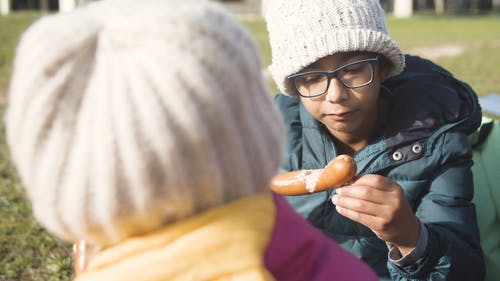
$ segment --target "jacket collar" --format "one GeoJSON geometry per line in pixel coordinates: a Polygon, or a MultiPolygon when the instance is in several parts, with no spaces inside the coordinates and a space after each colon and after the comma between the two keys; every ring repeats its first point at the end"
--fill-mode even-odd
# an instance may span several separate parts
{"type": "MultiPolygon", "coordinates": [[[[104,280],[108,281],[149,280],[214,280],[221,276],[236,276],[241,273],[241,268],[246,268],[248,274],[252,272],[257,276],[263,275],[268,276],[267,270],[264,268],[262,258],[269,242],[275,221],[275,208],[272,195],[267,193],[239,200],[211,210],[194,217],[186,219],[149,234],[129,239],[105,249],[94,256],[85,271],[77,277],[75,281],[89,281],[104,280]],[[206,266],[209,260],[211,266],[206,266]]],[[[258,280],[268,280],[264,277],[258,280]]]]}

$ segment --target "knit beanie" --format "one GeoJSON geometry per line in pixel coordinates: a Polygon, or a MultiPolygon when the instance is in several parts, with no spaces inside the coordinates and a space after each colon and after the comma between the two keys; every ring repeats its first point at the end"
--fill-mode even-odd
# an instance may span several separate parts
{"type": "Polygon", "coordinates": [[[5,120],[8,143],[13,159],[31,202],[36,219],[52,233],[69,241],[84,239],[92,244],[107,245],[135,235],[148,232],[221,204],[268,190],[268,182],[279,168],[283,138],[282,121],[273,103],[262,74],[260,54],[249,32],[219,3],[201,0],[102,0],[81,7],[72,12],[48,16],[39,20],[24,33],[17,49],[5,120]]]}
{"type": "Polygon", "coordinates": [[[340,52],[363,51],[383,54],[388,59],[392,62],[391,70],[389,76],[394,76],[401,72],[405,64],[404,57],[396,42],[388,34],[383,10],[380,5],[379,0],[270,0],[265,15],[272,54],[272,62],[269,69],[280,90],[284,93],[292,96],[297,95],[287,80],[288,76],[297,73],[304,68],[324,57],[340,52]]]}

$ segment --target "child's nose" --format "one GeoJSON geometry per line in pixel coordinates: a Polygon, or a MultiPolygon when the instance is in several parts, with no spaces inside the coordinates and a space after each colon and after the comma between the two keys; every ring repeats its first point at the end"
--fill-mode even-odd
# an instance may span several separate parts
{"type": "Polygon", "coordinates": [[[327,101],[336,103],[346,99],[348,94],[345,87],[344,86],[341,81],[337,78],[332,78],[330,82],[329,88],[327,90],[325,98],[327,101]]]}

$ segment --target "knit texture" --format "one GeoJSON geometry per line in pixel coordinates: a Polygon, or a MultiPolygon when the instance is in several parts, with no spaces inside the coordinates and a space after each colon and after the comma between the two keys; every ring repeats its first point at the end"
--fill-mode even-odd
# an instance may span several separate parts
{"type": "Polygon", "coordinates": [[[272,53],[272,62],[269,69],[280,90],[284,93],[292,96],[297,95],[289,83],[287,77],[298,72],[302,69],[322,58],[339,52],[362,51],[378,53],[382,54],[392,62],[392,66],[389,77],[399,74],[405,66],[404,55],[393,38],[389,37],[383,11],[378,0],[271,0],[266,10],[266,21],[269,34],[272,53]]]}
{"type": "Polygon", "coordinates": [[[35,217],[54,234],[71,241],[83,239],[90,243],[104,245],[117,242],[126,237],[147,232],[221,204],[266,190],[268,181],[279,167],[283,130],[280,117],[273,105],[261,72],[260,54],[253,39],[234,17],[219,4],[201,0],[105,0],[91,3],[72,12],[42,18],[25,32],[17,50],[5,121],[8,141],[14,161],[32,204],[35,217]]]}

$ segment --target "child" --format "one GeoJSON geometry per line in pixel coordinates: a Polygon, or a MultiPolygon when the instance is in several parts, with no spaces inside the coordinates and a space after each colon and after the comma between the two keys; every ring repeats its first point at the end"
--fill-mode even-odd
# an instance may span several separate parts
{"type": "Polygon", "coordinates": [[[35,23],[23,36],[17,51],[6,116],[7,137],[13,158],[33,207],[35,218],[52,233],[68,241],[83,241],[97,250],[77,277],[77,281],[178,280],[332,280],[376,280],[376,275],[369,267],[312,227],[281,198],[269,192],[268,182],[279,168],[284,132],[281,121],[263,81],[259,54],[252,38],[229,13],[218,4],[201,0],[170,1],[166,0],[105,0],[90,4],[71,13],[50,16],[35,23]]]}
{"type": "Polygon", "coordinates": [[[473,195],[471,148],[467,136],[478,127],[481,117],[476,95],[467,85],[455,79],[450,73],[426,60],[403,55],[397,44],[388,34],[383,12],[378,0],[273,0],[267,8],[266,18],[272,53],[271,72],[282,93],[275,98],[286,123],[287,147],[282,169],[286,171],[323,168],[335,155],[348,154],[354,157],[358,166],[358,177],[349,185],[336,190],[287,198],[297,211],[323,232],[372,266],[381,280],[483,280],[484,268],[474,206],[471,202],[473,195]]]}

